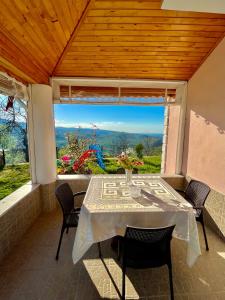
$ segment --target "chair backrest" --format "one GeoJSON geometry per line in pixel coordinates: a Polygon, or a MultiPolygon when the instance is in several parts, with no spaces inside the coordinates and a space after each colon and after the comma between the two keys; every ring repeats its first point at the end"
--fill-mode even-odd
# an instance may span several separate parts
{"type": "Polygon", "coordinates": [[[68,183],[63,183],[56,188],[55,193],[56,196],[60,204],[63,211],[63,214],[67,214],[71,212],[71,211],[74,207],[74,200],[73,193],[68,183]]]}
{"type": "Polygon", "coordinates": [[[185,191],[185,198],[195,206],[197,207],[204,206],[205,202],[207,197],[210,192],[210,190],[209,186],[204,183],[201,182],[196,180],[191,180],[187,187],[185,191]]]}
{"type": "Polygon", "coordinates": [[[124,259],[129,262],[128,265],[130,264],[131,267],[140,268],[155,267],[163,265],[170,261],[170,242],[172,238],[172,234],[175,227],[175,225],[167,227],[159,228],[149,228],[127,227],[126,232],[124,238],[124,259]]]}

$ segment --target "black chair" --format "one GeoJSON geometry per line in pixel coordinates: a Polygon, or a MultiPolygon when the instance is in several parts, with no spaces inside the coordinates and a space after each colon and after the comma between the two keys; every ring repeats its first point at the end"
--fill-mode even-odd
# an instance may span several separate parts
{"type": "Polygon", "coordinates": [[[175,225],[163,228],[153,228],[155,229],[145,228],[127,227],[125,235],[122,241],[122,299],[125,299],[125,282],[126,268],[129,267],[139,269],[161,267],[159,266],[168,265],[171,299],[174,299],[173,290],[172,272],[171,253],[170,243],[172,238],[172,233],[174,229],[175,225]]]}
{"type": "Polygon", "coordinates": [[[208,185],[199,181],[195,180],[191,180],[186,189],[184,192],[178,190],[179,193],[192,205],[195,212],[196,221],[200,222],[202,226],[205,242],[207,252],[209,250],[204,221],[203,213],[204,211],[204,205],[208,195],[211,191],[208,185]]]}
{"type": "Polygon", "coordinates": [[[69,228],[76,227],[77,227],[78,223],[80,208],[76,208],[74,205],[74,197],[82,195],[83,195],[87,192],[82,191],[74,194],[73,193],[68,183],[63,183],[57,187],[55,193],[56,197],[58,200],[62,209],[63,215],[63,220],[59,242],[55,259],[58,260],[63,234],[66,228],[68,234],[69,228]]]}

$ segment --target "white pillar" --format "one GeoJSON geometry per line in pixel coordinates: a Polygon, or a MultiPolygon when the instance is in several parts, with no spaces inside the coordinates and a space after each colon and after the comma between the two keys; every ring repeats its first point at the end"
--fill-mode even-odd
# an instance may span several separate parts
{"type": "Polygon", "coordinates": [[[161,174],[164,174],[165,172],[166,167],[167,151],[168,132],[168,119],[169,111],[169,107],[168,105],[164,107],[164,125],[163,138],[162,147],[161,164],[161,174]]]}
{"type": "Polygon", "coordinates": [[[176,174],[180,174],[182,173],[182,169],[184,145],[185,126],[186,116],[186,109],[187,89],[187,83],[184,84],[184,85],[177,89],[177,98],[180,98],[180,116],[178,134],[178,139],[176,157],[176,174]]]}
{"type": "Polygon", "coordinates": [[[32,84],[30,87],[30,96],[31,100],[28,106],[29,124],[30,157],[32,173],[33,182],[43,184],[48,184],[54,182],[56,179],[56,153],[55,140],[54,119],[53,110],[52,93],[52,89],[50,86],[41,84],[32,84]]]}

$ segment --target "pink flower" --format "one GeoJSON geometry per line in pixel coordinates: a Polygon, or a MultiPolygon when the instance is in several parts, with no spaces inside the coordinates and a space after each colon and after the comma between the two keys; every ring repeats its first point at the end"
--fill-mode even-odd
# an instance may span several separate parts
{"type": "Polygon", "coordinates": [[[138,166],[144,165],[145,164],[141,161],[137,161],[133,163],[133,165],[138,166]]]}
{"type": "Polygon", "coordinates": [[[71,158],[70,156],[66,155],[65,155],[61,158],[64,162],[68,162],[71,158]]]}

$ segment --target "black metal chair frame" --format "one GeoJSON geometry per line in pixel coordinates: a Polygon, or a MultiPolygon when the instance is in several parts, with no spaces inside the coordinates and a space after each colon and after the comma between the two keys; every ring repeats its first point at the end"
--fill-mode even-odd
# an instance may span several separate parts
{"type": "Polygon", "coordinates": [[[63,219],[60,236],[55,259],[58,260],[61,246],[62,239],[65,229],[67,234],[69,232],[69,228],[73,228],[77,227],[79,218],[80,208],[76,208],[74,205],[74,198],[81,195],[85,195],[86,193],[85,191],[77,192],[73,194],[73,193],[68,183],[63,183],[56,188],[55,194],[60,204],[63,214],[63,219]],[[63,195],[63,189],[66,189],[66,192],[68,192],[68,195],[63,195]]]}
{"type": "Polygon", "coordinates": [[[172,233],[174,229],[175,225],[163,228],[143,228],[133,227],[127,226],[126,232],[124,237],[122,240],[122,245],[121,249],[122,253],[122,299],[125,300],[125,284],[126,268],[128,267],[141,269],[146,268],[153,268],[162,266],[167,265],[169,273],[169,278],[171,299],[174,299],[173,285],[172,272],[171,249],[170,244],[172,237],[172,233]],[[129,262],[129,252],[132,252],[132,243],[136,244],[136,243],[144,249],[147,245],[151,247],[156,247],[153,251],[154,254],[157,258],[156,259],[149,257],[149,261],[145,261],[141,263],[142,258],[134,255],[132,259],[133,259],[133,263],[129,262]],[[157,233],[163,233],[164,231],[165,235],[160,239],[154,241],[154,235],[152,239],[147,240],[146,236],[153,234],[157,237],[157,233]],[[157,247],[166,247],[163,251],[165,255],[162,257],[157,257],[157,253],[159,255],[157,251],[154,253],[157,247]],[[132,236],[132,232],[135,232],[134,237],[140,235],[139,238],[130,238],[129,235],[132,236]]]}
{"type": "Polygon", "coordinates": [[[196,212],[200,211],[199,215],[196,215],[196,221],[200,222],[202,226],[204,238],[205,242],[206,250],[209,251],[208,242],[205,228],[204,219],[204,205],[207,198],[211,190],[210,189],[206,184],[196,180],[191,180],[185,190],[185,191],[176,190],[194,207],[192,208],[196,210],[196,212]],[[190,190],[193,184],[196,184],[202,187],[205,191],[204,196],[201,200],[201,205],[195,205],[194,201],[189,197],[188,196],[189,188],[190,190]]]}

